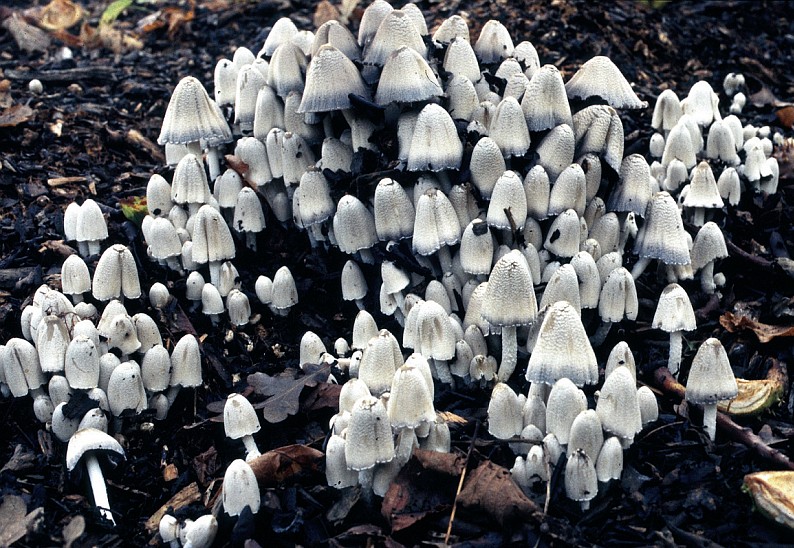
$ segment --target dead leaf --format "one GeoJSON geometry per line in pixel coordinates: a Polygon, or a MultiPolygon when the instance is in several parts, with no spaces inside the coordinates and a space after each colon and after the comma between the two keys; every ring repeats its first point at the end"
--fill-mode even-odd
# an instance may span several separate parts
{"type": "Polygon", "coordinates": [[[51,0],[41,11],[38,23],[42,28],[53,31],[66,29],[74,25],[82,19],[83,15],[83,11],[81,7],[70,0],[51,0]]]}
{"type": "Polygon", "coordinates": [[[489,461],[485,461],[469,474],[457,499],[460,508],[480,516],[484,513],[504,527],[520,522],[531,520],[538,521],[541,510],[535,503],[528,499],[512,479],[510,471],[489,461]]]}
{"type": "Polygon", "coordinates": [[[170,507],[176,510],[201,500],[201,496],[197,483],[193,482],[181,490],[172,497],[153,514],[146,522],[145,527],[150,533],[154,533],[158,530],[160,521],[170,507]]]}
{"type": "Polygon", "coordinates": [[[11,81],[7,79],[2,79],[4,80],[0,80],[0,108],[5,108],[10,107],[13,103],[13,99],[9,91],[11,87],[11,81]]]}
{"type": "Polygon", "coordinates": [[[26,22],[18,13],[14,12],[6,19],[2,22],[2,26],[11,34],[20,49],[30,52],[46,52],[51,42],[50,36],[44,31],[33,25],[26,22]]]}
{"type": "Polygon", "coordinates": [[[20,472],[32,468],[35,464],[36,456],[32,451],[21,444],[16,444],[13,455],[0,470],[0,472],[8,471],[15,472],[20,472]]]}
{"type": "Polygon", "coordinates": [[[79,538],[85,531],[85,518],[81,515],[77,515],[70,519],[68,523],[63,528],[62,534],[65,548],[70,548],[79,538]]]}
{"type": "Polygon", "coordinates": [[[779,326],[767,324],[755,321],[745,316],[737,316],[730,312],[727,312],[720,317],[720,324],[727,330],[733,333],[745,329],[750,329],[755,333],[761,343],[765,343],[769,342],[778,337],[787,337],[794,336],[794,326],[779,326]]]}
{"type": "Polygon", "coordinates": [[[320,451],[304,445],[295,444],[278,448],[267,452],[248,462],[254,472],[259,484],[263,486],[277,485],[300,473],[313,472],[318,471],[318,465],[325,455],[320,451]]]}
{"type": "Polygon", "coordinates": [[[330,408],[338,409],[339,399],[339,395],[341,391],[341,385],[328,383],[319,383],[304,399],[301,405],[301,410],[305,412],[314,411],[330,408]]]}
{"type": "Polygon", "coordinates": [[[789,105],[789,106],[784,107],[777,111],[776,115],[782,126],[791,129],[794,124],[794,106],[789,105]]]}
{"type": "Polygon", "coordinates": [[[749,102],[755,107],[760,108],[767,106],[772,106],[777,108],[791,105],[791,103],[779,100],[769,88],[764,85],[759,91],[753,94],[748,97],[749,102]]]}
{"type": "Polygon", "coordinates": [[[322,366],[317,365],[317,369],[306,368],[306,375],[295,378],[296,370],[287,368],[282,374],[272,377],[264,373],[254,373],[248,376],[247,383],[259,394],[270,397],[262,403],[256,404],[253,407],[262,409],[265,420],[271,423],[277,423],[285,420],[288,416],[296,414],[300,408],[300,395],[305,386],[312,387],[327,380],[330,373],[330,366],[326,365],[322,366]]]}
{"type": "Polygon", "coordinates": [[[28,513],[26,504],[21,497],[14,495],[5,495],[0,506],[0,546],[9,546],[21,539],[27,534],[27,532],[33,529],[37,520],[43,516],[43,508],[39,507],[28,513]]]}
{"type": "Polygon", "coordinates": [[[417,449],[408,463],[404,466],[390,486],[384,498],[381,508],[381,514],[390,522],[393,532],[404,530],[429,517],[434,517],[451,510],[460,475],[463,469],[463,458],[452,454],[427,451],[417,449]]]}
{"type": "Polygon", "coordinates": [[[317,4],[313,17],[313,23],[316,29],[318,28],[323,24],[331,20],[339,21],[341,19],[341,15],[337,7],[327,0],[323,0],[317,4]]]}
{"type": "Polygon", "coordinates": [[[0,115],[0,127],[13,127],[26,122],[33,118],[35,111],[26,105],[20,104],[15,104],[8,108],[4,109],[0,115]]]}

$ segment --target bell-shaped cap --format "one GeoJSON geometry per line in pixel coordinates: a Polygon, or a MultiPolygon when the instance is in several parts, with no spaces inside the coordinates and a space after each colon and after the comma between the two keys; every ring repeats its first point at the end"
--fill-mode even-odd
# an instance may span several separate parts
{"type": "Polygon", "coordinates": [[[657,420],[659,416],[658,402],[654,393],[648,386],[642,386],[638,388],[638,400],[640,408],[643,427],[657,420]]]}
{"type": "Polygon", "coordinates": [[[280,98],[286,98],[290,92],[295,91],[302,92],[304,88],[304,74],[308,62],[306,56],[297,44],[290,42],[285,42],[276,48],[271,59],[268,70],[267,83],[276,93],[280,98]]]}
{"type": "Polygon", "coordinates": [[[306,81],[301,102],[297,113],[315,113],[351,108],[350,94],[368,99],[369,94],[361,75],[351,60],[342,52],[333,46],[324,44],[318,51],[309,64],[306,76],[306,81]]]}
{"type": "Polygon", "coordinates": [[[357,197],[347,194],[339,200],[333,220],[333,227],[338,246],[341,251],[350,254],[363,250],[368,249],[378,242],[374,216],[357,197]]]}
{"type": "Polygon", "coordinates": [[[98,451],[112,452],[124,457],[125,453],[119,442],[115,438],[104,432],[95,428],[86,428],[75,433],[69,440],[66,455],[66,466],[69,471],[73,471],[84,455],[89,452],[98,451]]]}
{"type": "Polygon", "coordinates": [[[513,171],[507,169],[497,180],[492,192],[486,218],[489,226],[504,230],[523,229],[527,216],[527,202],[522,179],[513,171]],[[506,211],[511,213],[509,219],[506,211]]]}
{"type": "Polygon", "coordinates": [[[36,340],[36,348],[41,369],[45,373],[53,373],[63,371],[66,352],[71,338],[67,327],[64,321],[61,317],[49,314],[41,319],[37,327],[36,340]]]}
{"type": "Polygon", "coordinates": [[[484,198],[490,199],[492,193],[497,181],[506,171],[506,165],[503,154],[496,141],[490,137],[485,137],[479,138],[472,151],[469,166],[471,174],[471,181],[484,198]]]}
{"type": "Polygon", "coordinates": [[[575,162],[563,169],[550,190],[548,209],[548,215],[552,216],[557,215],[567,210],[573,210],[579,216],[584,215],[586,204],[586,176],[581,166],[575,162]]]}
{"type": "Polygon", "coordinates": [[[469,274],[480,275],[486,275],[491,272],[494,247],[494,240],[486,222],[481,219],[474,219],[466,227],[461,238],[459,257],[462,269],[469,274]]]}
{"type": "Polygon", "coordinates": [[[567,377],[562,377],[553,384],[546,402],[546,432],[554,435],[560,444],[566,445],[569,441],[572,426],[577,416],[587,409],[587,401],[584,392],[580,389],[567,377]]]}
{"type": "Polygon", "coordinates": [[[69,344],[67,348],[65,357],[64,374],[72,388],[89,390],[98,386],[100,366],[100,359],[99,352],[94,343],[89,337],[83,336],[76,336],[69,344]]]}
{"type": "Polygon", "coordinates": [[[171,359],[166,348],[161,345],[150,347],[146,352],[141,363],[141,373],[145,389],[151,392],[162,392],[168,388],[171,374],[171,359]]]}
{"type": "Polygon", "coordinates": [[[613,436],[606,439],[597,458],[596,465],[596,473],[599,482],[607,482],[614,479],[620,479],[623,468],[623,448],[618,437],[613,436]]]}
{"type": "Polygon", "coordinates": [[[462,160],[463,150],[463,145],[458,135],[456,127],[449,113],[442,106],[435,104],[428,104],[421,111],[416,121],[407,156],[407,170],[412,171],[418,171],[422,170],[437,171],[448,169],[459,169],[462,160]]]}
{"type": "Polygon", "coordinates": [[[327,45],[331,45],[343,53],[346,57],[352,61],[359,61],[361,56],[359,47],[355,37],[347,27],[343,25],[338,21],[332,19],[322,24],[315,33],[310,53],[312,58],[316,56],[322,46],[327,45]]]}
{"type": "Polygon", "coordinates": [[[659,298],[652,323],[652,328],[656,329],[660,329],[667,332],[683,331],[691,331],[696,329],[696,321],[693,308],[689,297],[685,289],[676,283],[672,283],[665,287],[659,298]]]}
{"type": "Polygon", "coordinates": [[[681,104],[679,98],[673,90],[668,89],[661,92],[656,101],[653,112],[651,125],[655,130],[660,131],[668,132],[676,125],[682,114],[681,104]]]}
{"type": "Polygon", "coordinates": [[[596,407],[596,411],[601,420],[604,431],[621,438],[622,443],[631,443],[634,437],[642,428],[642,424],[635,380],[628,368],[618,367],[612,371],[606,379],[600,391],[596,407]]]}
{"type": "Polygon", "coordinates": [[[609,210],[617,212],[630,211],[639,216],[644,217],[647,205],[651,198],[652,192],[650,167],[644,157],[638,154],[632,154],[622,159],[619,175],[619,182],[609,196],[607,204],[609,210]]]}
{"type": "Polygon", "coordinates": [[[163,119],[163,124],[158,140],[158,144],[185,144],[203,142],[209,146],[213,146],[232,141],[232,134],[228,125],[211,100],[208,94],[199,80],[191,76],[187,76],[178,83],[172,94],[163,119]]]}
{"type": "Polygon", "coordinates": [[[261,426],[255,410],[249,400],[240,394],[230,394],[225,402],[223,416],[224,430],[227,437],[231,439],[237,439],[254,434],[260,430],[261,426]]]}
{"type": "Polygon", "coordinates": [[[601,421],[596,411],[592,409],[586,409],[578,414],[571,425],[568,440],[568,453],[581,449],[595,462],[602,448],[604,440],[601,421]]]}
{"type": "Polygon", "coordinates": [[[111,413],[118,418],[125,410],[131,410],[137,415],[147,407],[147,400],[144,386],[142,380],[140,368],[136,362],[130,361],[121,363],[112,370],[108,384],[107,395],[111,413]]]}
{"type": "Polygon", "coordinates": [[[461,233],[461,229],[456,212],[449,200],[443,192],[434,188],[430,188],[420,196],[416,206],[412,245],[415,252],[421,255],[430,255],[445,245],[453,245],[459,241],[461,233]]]}
{"type": "Polygon", "coordinates": [[[384,106],[395,103],[410,103],[424,101],[442,95],[443,91],[435,75],[425,59],[415,50],[406,46],[401,46],[389,55],[381,73],[375,95],[375,103],[384,106]]]}
{"type": "Polygon", "coordinates": [[[703,342],[694,357],[687,381],[686,390],[686,400],[698,404],[715,404],[720,401],[732,399],[738,395],[738,387],[726,351],[719,340],[712,337],[703,342]]]}
{"type": "Polygon", "coordinates": [[[350,469],[360,471],[372,468],[377,464],[389,462],[394,458],[395,453],[393,437],[387,411],[382,401],[378,398],[365,396],[357,401],[353,408],[347,430],[347,437],[345,447],[345,456],[347,464],[350,469]]]}
{"type": "Polygon", "coordinates": [[[609,376],[614,369],[618,367],[625,367],[629,370],[636,381],[636,366],[634,357],[628,344],[624,341],[620,341],[611,350],[606,362],[605,371],[605,377],[609,376]]]}
{"type": "Polygon", "coordinates": [[[509,33],[505,25],[498,21],[493,19],[486,22],[483,26],[477,41],[474,46],[475,52],[482,63],[488,64],[498,62],[513,55],[514,45],[509,33]]]}
{"type": "Polygon", "coordinates": [[[560,301],[551,305],[541,324],[537,342],[530,357],[526,374],[527,381],[551,384],[566,376],[578,386],[597,383],[598,377],[598,367],[596,358],[580,317],[572,305],[564,301],[560,301]]]}
{"type": "Polygon", "coordinates": [[[529,130],[534,132],[553,128],[561,124],[573,125],[571,112],[563,81],[559,71],[554,65],[547,64],[541,67],[532,76],[524,94],[521,104],[529,130]]]}
{"type": "Polygon", "coordinates": [[[522,156],[528,151],[530,144],[529,130],[520,105],[514,97],[507,96],[501,100],[497,106],[488,128],[488,134],[496,143],[505,157],[514,156],[522,156]]]}
{"type": "Polygon", "coordinates": [[[181,337],[174,347],[171,354],[171,360],[172,366],[171,373],[170,386],[196,387],[202,385],[201,358],[199,346],[197,339],[192,334],[186,334],[181,337]]]}
{"type": "Polygon", "coordinates": [[[294,278],[288,267],[282,266],[276,272],[273,278],[272,298],[271,305],[278,310],[287,311],[297,303],[299,299],[297,289],[294,278]]]}
{"type": "Polygon", "coordinates": [[[354,486],[358,484],[358,473],[348,468],[345,456],[345,451],[346,439],[339,435],[333,434],[328,440],[326,447],[325,454],[326,459],[325,468],[326,477],[328,486],[338,489],[342,489],[354,486]]]}
{"type": "Polygon", "coordinates": [[[257,106],[259,91],[267,87],[266,75],[265,75],[253,65],[246,65],[240,69],[237,77],[236,84],[234,106],[234,122],[243,132],[250,132],[253,128],[257,111],[257,106]]]}
{"type": "Polygon", "coordinates": [[[658,259],[669,265],[690,264],[690,257],[686,234],[678,207],[669,193],[662,191],[653,195],[646,210],[646,222],[635,243],[634,250],[640,257],[658,259]]]}
{"type": "Polygon", "coordinates": [[[579,111],[572,117],[572,121],[579,154],[590,152],[599,155],[614,171],[619,171],[623,157],[624,145],[624,133],[622,121],[616,111],[611,107],[604,105],[592,105],[579,111]]]}
{"type": "Polygon", "coordinates": [[[224,260],[234,258],[236,250],[232,236],[226,223],[218,210],[209,205],[204,205],[198,211],[194,222],[192,256],[193,260],[200,265],[209,262],[220,262],[224,260]]]}
{"type": "Polygon", "coordinates": [[[512,326],[525,325],[534,321],[537,315],[537,304],[533,287],[533,281],[526,260],[519,250],[512,250],[499,259],[490,274],[481,312],[482,317],[492,325],[505,326],[512,326]]]}
{"type": "Polygon", "coordinates": [[[615,323],[624,319],[635,320],[638,313],[638,299],[634,279],[629,271],[623,267],[618,267],[610,272],[602,288],[598,308],[602,321],[615,323]]]}
{"type": "Polygon", "coordinates": [[[480,67],[474,50],[468,40],[460,37],[455,37],[447,47],[444,57],[442,66],[445,71],[451,75],[464,77],[472,83],[476,83],[481,77],[480,67]]]}
{"type": "Polygon", "coordinates": [[[427,381],[420,369],[413,365],[408,364],[400,366],[393,375],[388,408],[388,414],[393,428],[417,428],[423,423],[431,423],[435,421],[436,415],[433,405],[433,391],[427,386],[427,381]]]}
{"type": "Polygon", "coordinates": [[[439,26],[433,34],[432,38],[433,42],[438,44],[447,45],[457,38],[470,42],[468,25],[465,19],[459,15],[455,14],[442,21],[439,26]]]}
{"type": "Polygon", "coordinates": [[[724,258],[728,256],[727,248],[723,234],[719,227],[716,223],[710,221],[704,224],[698,231],[695,237],[692,252],[692,266],[694,270],[699,270],[709,263],[717,259],[724,258]]]}
{"type": "Polygon", "coordinates": [[[540,308],[558,301],[566,301],[576,309],[577,313],[581,314],[581,300],[579,288],[579,281],[576,272],[571,264],[564,264],[555,270],[548,282],[543,292],[541,300],[539,304],[540,308]]]}
{"type": "Polygon", "coordinates": [[[374,201],[374,219],[377,236],[380,241],[398,240],[412,236],[414,228],[415,216],[414,206],[407,193],[400,183],[390,178],[383,178],[375,188],[374,201]]]}
{"type": "Polygon", "coordinates": [[[571,126],[567,124],[560,124],[552,129],[537,146],[536,151],[538,155],[538,164],[544,168],[551,180],[556,180],[564,170],[573,163],[575,152],[575,138],[573,130],[571,126]]]}
{"type": "Polygon", "coordinates": [[[111,320],[106,335],[109,348],[117,348],[125,355],[130,354],[140,349],[141,344],[137,336],[137,331],[130,317],[126,315],[116,315],[111,320]]]}
{"type": "Polygon", "coordinates": [[[584,100],[593,97],[598,97],[604,100],[609,105],[615,108],[637,109],[647,107],[648,103],[639,99],[624,76],[611,59],[605,56],[595,56],[584,63],[565,85],[566,92],[569,98],[576,98],[584,100]]]}
{"type": "Polygon", "coordinates": [[[36,348],[27,340],[19,338],[10,338],[5,345],[0,345],[0,366],[4,371],[4,381],[15,398],[27,395],[29,391],[38,388],[47,382],[40,365],[36,348]]]}
{"type": "Polygon", "coordinates": [[[259,511],[261,502],[259,488],[255,474],[250,465],[241,459],[236,459],[229,464],[224,475],[222,498],[224,511],[232,517],[240,515],[247,506],[254,515],[259,511]]]}
{"type": "Polygon", "coordinates": [[[543,246],[546,250],[559,257],[573,257],[579,250],[579,244],[581,239],[580,222],[578,214],[572,209],[567,209],[558,215],[554,220],[548,230],[543,246]]]}
{"type": "Polygon", "coordinates": [[[385,0],[374,0],[364,11],[361,17],[361,21],[359,25],[358,36],[358,44],[363,47],[367,46],[371,42],[384,19],[394,8],[385,0]]]}
{"type": "Polygon", "coordinates": [[[423,58],[427,56],[427,48],[418,29],[412,20],[411,16],[400,10],[393,10],[386,15],[381,22],[372,40],[365,50],[364,63],[370,65],[384,66],[391,54],[403,46],[413,49],[423,58]]]}
{"type": "Polygon", "coordinates": [[[91,280],[87,265],[83,259],[77,254],[71,254],[64,262],[61,269],[61,285],[63,293],[69,295],[80,295],[91,290],[91,280]]]}
{"type": "Polygon", "coordinates": [[[491,396],[488,407],[488,429],[489,433],[498,439],[508,439],[519,435],[523,429],[522,401],[509,385],[499,381],[494,387],[491,396]]]}

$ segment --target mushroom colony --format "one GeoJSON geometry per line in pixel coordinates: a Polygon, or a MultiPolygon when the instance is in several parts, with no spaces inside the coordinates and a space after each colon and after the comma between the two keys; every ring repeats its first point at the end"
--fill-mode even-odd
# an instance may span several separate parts
{"type": "MultiPolygon", "coordinates": [[[[357,34],[333,19],[313,31],[299,30],[289,18],[278,19],[257,54],[243,46],[216,65],[211,95],[197,78],[186,76],[174,89],[159,136],[173,176],[152,175],[147,187],[148,214],[140,226],[149,258],[185,276],[184,308],[208,315],[214,325],[247,326],[259,301],[273,314],[287,316],[300,299],[293,275],[286,266],[244,288],[234,261],[240,245],[256,251],[267,218],[305,234],[314,249],[349,257],[339,275],[342,298],[359,307],[349,341],[307,331],[300,342],[300,364],[331,363],[343,386],[325,449],[327,484],[341,489],[359,484],[366,497],[383,496],[415,447],[450,452],[450,427],[433,403],[440,386],[489,391],[488,432],[514,450],[513,478],[530,496],[562,466],[566,495],[586,509],[602,485],[621,476],[625,449],[658,414],[655,394],[638,383],[634,354],[625,341],[600,350],[614,325],[638,318],[637,279],[663,280],[651,326],[670,334],[668,369],[676,376],[682,367],[683,334],[697,329],[687,286],[713,294],[727,282],[714,263],[728,255],[720,224],[725,206],[737,204],[743,192],[775,193],[778,171],[770,130],[741,124],[744,78],[732,74],[723,82],[731,113],[720,113],[718,95],[707,81],[697,82],[681,100],[672,89],[661,92],[653,108],[649,154],[625,154],[621,110],[648,108],[610,58],[598,56],[585,63],[566,82],[556,66],[543,63],[530,41],[516,41],[499,21],[488,20],[475,40],[464,17],[452,16],[430,33],[421,11],[410,3],[397,10],[383,0],[375,0],[364,12],[357,34]]],[[[200,341],[187,334],[166,350],[156,318],[174,296],[159,282],[147,290],[153,314],[128,315],[123,302],[142,296],[135,256],[123,244],[102,248],[108,233],[99,205],[88,199],[65,210],[65,237],[80,250],[62,264],[62,292],[42,286],[23,313],[22,334],[0,347],[2,389],[15,397],[31,396],[36,416],[69,446],[68,465],[74,467],[93,436],[98,447],[124,453],[113,437],[125,415],[152,408],[157,419],[164,419],[180,388],[202,387],[200,341]],[[83,416],[63,410],[77,396],[95,402],[83,416]],[[92,274],[84,259],[100,255],[92,274]]],[[[260,509],[259,489],[248,462],[260,456],[253,436],[261,429],[255,408],[241,394],[230,394],[222,414],[227,437],[239,441],[239,455],[224,474],[223,508],[231,516],[260,509]]],[[[701,345],[688,374],[687,400],[704,407],[704,430],[714,440],[716,403],[736,397],[737,387],[725,350],[714,337],[701,345]]],[[[192,530],[212,538],[212,519],[181,524],[168,515],[159,528],[164,541],[185,545],[192,530]]],[[[86,456],[95,502],[109,520],[113,518],[96,460],[86,456]]]]}

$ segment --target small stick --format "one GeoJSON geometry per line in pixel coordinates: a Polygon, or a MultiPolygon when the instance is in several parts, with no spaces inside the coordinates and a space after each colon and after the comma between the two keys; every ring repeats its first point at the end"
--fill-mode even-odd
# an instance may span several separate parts
{"type": "Polygon", "coordinates": [[[454,501],[447,530],[445,535],[444,544],[448,546],[454,520],[455,518],[458,498],[463,486],[470,458],[477,438],[480,425],[478,420],[475,425],[475,429],[467,453],[463,470],[461,474],[454,501]]]}

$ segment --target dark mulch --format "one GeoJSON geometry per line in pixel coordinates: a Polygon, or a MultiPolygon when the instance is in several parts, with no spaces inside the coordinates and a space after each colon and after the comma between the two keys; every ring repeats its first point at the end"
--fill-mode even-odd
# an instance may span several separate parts
{"type": "MultiPolygon", "coordinates": [[[[165,172],[155,142],[171,90],[180,78],[191,74],[210,86],[215,62],[242,44],[257,52],[274,20],[288,14],[300,28],[311,28],[314,5],[309,2],[198,2],[193,21],[179,25],[172,35],[164,28],[142,35],[143,49],[116,55],[106,49],[73,48],[74,60],[53,61],[58,39],[45,54],[20,51],[7,31],[0,31],[0,80],[8,80],[11,97],[32,110],[27,121],[0,130],[0,342],[19,335],[19,313],[39,284],[54,280],[62,260],[62,211],[68,203],[93,196],[104,206],[112,228],[111,241],[128,244],[145,260],[135,227],[120,213],[120,199],[143,195],[150,173],[165,172]],[[33,76],[44,82],[44,94],[32,96],[26,85],[33,76]]],[[[338,298],[338,273],[345,259],[337,252],[313,253],[303,237],[271,220],[256,255],[244,252],[235,262],[249,293],[258,274],[271,275],[286,263],[297,279],[302,302],[287,318],[275,318],[263,307],[260,322],[227,342],[225,329],[213,328],[204,317],[191,317],[192,327],[204,337],[206,387],[193,396],[182,394],[166,420],[149,429],[146,418],[129,421],[124,430],[128,459],[108,475],[119,528],[105,528],[86,502],[84,484],[64,471],[64,447],[40,429],[28,399],[0,400],[0,463],[7,463],[18,445],[32,457],[20,470],[0,472],[0,492],[24,495],[30,509],[42,506],[46,514],[38,529],[18,544],[32,546],[62,544],[64,526],[79,514],[89,522],[77,545],[146,545],[154,536],[143,523],[171,497],[194,480],[210,493],[239,448],[227,442],[207,406],[242,385],[247,373],[261,371],[272,374],[296,365],[298,340],[305,329],[317,331],[329,345],[338,336],[349,336],[356,308],[338,298]]],[[[430,24],[459,11],[468,12],[474,37],[487,19],[500,19],[517,42],[527,38],[536,46],[542,63],[555,63],[567,77],[593,55],[609,55],[650,104],[663,89],[672,88],[682,95],[699,79],[707,79],[717,90],[728,71],[744,73],[750,94],[766,89],[781,100],[794,98],[794,25],[786,2],[673,2],[654,8],[642,2],[490,2],[477,0],[419,4],[430,24]]],[[[660,422],[641,434],[626,456],[624,479],[597,499],[588,513],[582,514],[555,482],[548,518],[541,527],[530,524],[501,527],[459,512],[453,540],[474,546],[508,542],[587,545],[743,545],[787,543],[792,535],[760,517],[740,488],[744,474],[770,467],[744,446],[721,439],[714,445],[673,410],[672,400],[663,398],[660,422]]],[[[721,266],[730,281],[720,302],[710,302],[691,284],[696,309],[702,309],[699,328],[685,346],[685,364],[702,340],[715,334],[724,342],[738,376],[763,377],[768,357],[787,362],[792,349],[784,337],[762,345],[750,332],[728,333],[718,325],[718,316],[740,304],[771,324],[791,322],[792,280],[771,259],[787,256],[792,244],[791,173],[783,177],[778,195],[764,199],[749,197],[726,215],[726,236],[746,255],[735,251],[721,266]]],[[[330,522],[325,513],[340,496],[326,487],[321,473],[309,471],[281,485],[266,488],[267,503],[257,519],[255,536],[261,544],[316,544],[337,536],[339,544],[441,542],[449,514],[429,518],[391,538],[381,515],[359,504],[340,522],[330,522]]],[[[646,374],[666,361],[666,337],[648,327],[662,283],[647,274],[640,285],[641,311],[637,323],[614,330],[606,344],[626,338],[646,374]]],[[[321,449],[332,410],[303,410],[279,424],[265,424],[257,439],[263,451],[299,442],[321,449]]],[[[469,449],[477,420],[484,419],[487,394],[439,393],[436,405],[471,419],[466,426],[453,427],[453,447],[463,454],[469,449]]],[[[777,447],[792,454],[792,407],[785,402],[761,418],[744,422],[756,431],[766,424],[780,441],[777,447]]],[[[621,114],[627,134],[626,153],[647,151],[651,111],[621,114]]],[[[472,458],[511,467],[513,458],[506,446],[492,442],[480,427],[472,458]]],[[[165,281],[181,296],[184,282],[162,268],[146,266],[141,272],[143,286],[165,281]]],[[[779,126],[773,105],[747,108],[744,121],[779,126]]],[[[127,10],[116,27],[126,29],[156,8],[143,3],[127,10]]],[[[30,7],[26,2],[11,0],[0,13],[30,7]]],[[[186,516],[201,515],[198,502],[180,512],[186,516]]],[[[131,313],[147,309],[148,302],[130,303],[131,313]]],[[[104,6],[92,3],[93,25],[104,6]]],[[[219,547],[230,537],[229,524],[225,523],[219,547]]],[[[183,322],[170,326],[177,332],[192,328],[183,322]]],[[[185,13],[187,4],[170,6],[185,13]]]]}

